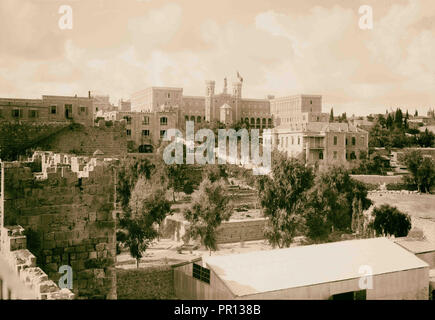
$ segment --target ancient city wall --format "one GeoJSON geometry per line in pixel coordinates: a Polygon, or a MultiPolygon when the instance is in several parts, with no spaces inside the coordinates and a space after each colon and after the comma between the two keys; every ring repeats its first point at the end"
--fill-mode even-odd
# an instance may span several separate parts
{"type": "Polygon", "coordinates": [[[73,291],[77,298],[116,298],[116,275],[114,271],[115,249],[115,223],[112,215],[114,190],[112,170],[108,164],[102,164],[94,167],[93,171],[89,172],[89,178],[78,178],[78,174],[66,166],[58,167],[47,173],[47,178],[43,180],[37,179],[29,168],[20,163],[5,163],[5,225],[21,225],[25,230],[27,237],[29,250],[37,257],[37,264],[56,284],[60,277],[59,266],[68,265],[73,269],[73,291]]]}
{"type": "Polygon", "coordinates": [[[169,266],[156,266],[154,267],[136,269],[116,269],[117,277],[117,295],[118,299],[175,299],[173,269],[169,266]]]}

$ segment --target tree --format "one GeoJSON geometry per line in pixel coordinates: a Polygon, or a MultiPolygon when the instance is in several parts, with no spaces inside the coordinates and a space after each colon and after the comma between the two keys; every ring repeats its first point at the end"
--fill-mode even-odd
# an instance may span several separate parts
{"type": "Polygon", "coordinates": [[[435,142],[435,135],[426,128],[424,132],[420,132],[418,136],[417,137],[417,142],[420,147],[433,147],[435,142]]]}
{"type": "Polygon", "coordinates": [[[203,179],[209,179],[212,183],[221,179],[221,178],[225,179],[229,176],[228,175],[226,171],[225,165],[218,165],[208,164],[210,165],[206,165],[203,169],[203,179]]]}
{"type": "Polygon", "coordinates": [[[131,198],[128,207],[124,209],[124,214],[120,219],[120,225],[122,229],[123,236],[119,235],[119,240],[123,242],[125,246],[129,248],[131,256],[136,259],[136,264],[138,268],[140,260],[146,250],[159,235],[158,227],[167,215],[171,213],[171,206],[169,201],[167,201],[165,189],[157,186],[142,176],[136,184],[134,189],[131,194],[131,198]]]}
{"type": "Polygon", "coordinates": [[[429,193],[431,189],[435,184],[435,162],[431,158],[423,156],[420,150],[412,150],[407,152],[406,152],[403,158],[409,172],[410,172],[410,176],[406,177],[406,182],[411,185],[417,186],[418,192],[425,192],[429,193]]]}
{"type": "Polygon", "coordinates": [[[417,117],[418,115],[418,110],[415,110],[414,116],[417,117]]]}
{"type": "Polygon", "coordinates": [[[324,239],[334,230],[350,230],[352,227],[352,217],[355,210],[362,211],[368,209],[372,203],[367,197],[367,189],[364,184],[351,178],[348,171],[341,167],[333,167],[318,176],[313,187],[309,191],[307,197],[306,221],[307,233],[310,238],[319,240],[324,239]]]}
{"type": "Polygon", "coordinates": [[[332,122],[334,122],[334,117],[333,108],[331,108],[330,113],[329,121],[332,122]]]}
{"type": "Polygon", "coordinates": [[[285,154],[275,151],[272,156],[272,169],[271,176],[265,175],[258,178],[258,193],[261,205],[265,216],[269,218],[265,233],[266,238],[268,239],[272,246],[285,247],[289,247],[300,226],[303,221],[303,211],[306,201],[306,192],[311,188],[314,179],[313,170],[305,165],[300,159],[288,158],[285,154]]]}
{"type": "Polygon", "coordinates": [[[398,237],[405,237],[408,233],[411,228],[411,221],[410,216],[400,211],[395,207],[386,204],[379,207],[375,207],[373,210],[374,221],[372,222],[372,226],[377,234],[384,235],[388,235],[398,237]]]}
{"type": "Polygon", "coordinates": [[[185,219],[190,223],[186,230],[187,237],[195,239],[200,237],[202,244],[209,250],[210,254],[217,249],[216,236],[217,229],[223,221],[229,220],[233,210],[232,205],[227,194],[227,189],[223,181],[221,180],[213,182],[206,178],[202,182],[199,187],[199,190],[193,193],[191,206],[185,209],[184,214],[185,219]]]}

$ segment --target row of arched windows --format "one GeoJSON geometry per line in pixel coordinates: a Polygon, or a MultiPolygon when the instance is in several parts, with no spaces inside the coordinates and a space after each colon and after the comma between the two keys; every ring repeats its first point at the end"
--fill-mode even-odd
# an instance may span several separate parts
{"type": "Polygon", "coordinates": [[[193,116],[193,115],[189,117],[187,114],[185,117],[185,121],[193,121],[199,123],[201,123],[202,120],[205,120],[205,117],[197,116],[198,117],[193,116]]]}
{"type": "Polygon", "coordinates": [[[244,119],[245,123],[252,125],[250,126],[263,127],[272,127],[272,119],[270,118],[250,118],[246,118],[244,119]]]}

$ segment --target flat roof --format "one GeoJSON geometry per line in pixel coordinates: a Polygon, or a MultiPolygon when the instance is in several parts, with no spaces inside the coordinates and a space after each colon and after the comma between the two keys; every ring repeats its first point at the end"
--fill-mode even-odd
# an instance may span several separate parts
{"type": "Polygon", "coordinates": [[[428,267],[428,264],[418,258],[412,253],[391,241],[385,238],[372,238],[374,239],[351,240],[315,245],[303,246],[265,251],[261,251],[232,255],[204,257],[204,261],[208,265],[236,296],[240,296],[299,287],[344,280],[359,278],[364,274],[360,272],[360,267],[367,265],[371,267],[374,275],[382,274],[420,268],[428,267]]]}
{"type": "Polygon", "coordinates": [[[435,243],[431,242],[427,240],[423,240],[408,238],[404,237],[406,238],[396,238],[395,242],[409,251],[415,254],[418,254],[431,252],[435,252],[435,243]]]}

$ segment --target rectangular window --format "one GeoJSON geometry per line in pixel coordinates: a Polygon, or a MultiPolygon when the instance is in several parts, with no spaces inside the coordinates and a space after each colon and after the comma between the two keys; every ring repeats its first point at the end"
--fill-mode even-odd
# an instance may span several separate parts
{"type": "Polygon", "coordinates": [[[166,132],[166,130],[160,130],[160,137],[163,138],[166,132]]]}
{"type": "Polygon", "coordinates": [[[51,106],[50,109],[50,113],[52,114],[56,114],[57,112],[57,106],[51,106]]]}
{"type": "Polygon", "coordinates": [[[38,118],[38,111],[36,110],[29,110],[29,112],[28,117],[31,118],[38,118]]]}
{"type": "Polygon", "coordinates": [[[127,116],[124,116],[123,119],[125,119],[127,123],[127,124],[131,124],[131,117],[127,116]]]}
{"type": "Polygon", "coordinates": [[[210,284],[210,270],[199,265],[195,263],[193,263],[193,274],[192,276],[197,279],[206,283],[210,284]]]}
{"type": "Polygon", "coordinates": [[[167,125],[168,123],[168,118],[166,117],[161,117],[160,120],[160,125],[167,125]]]}
{"type": "Polygon", "coordinates": [[[336,136],[334,136],[334,145],[337,145],[338,139],[338,137],[336,136]]]}
{"type": "Polygon", "coordinates": [[[142,130],[142,135],[145,136],[149,136],[150,135],[150,131],[148,130],[142,130]]]}
{"type": "Polygon", "coordinates": [[[15,118],[19,118],[21,113],[19,109],[13,109],[12,112],[12,117],[15,118]]]}
{"type": "Polygon", "coordinates": [[[337,151],[334,151],[333,156],[334,159],[337,159],[337,151]]]}
{"type": "Polygon", "coordinates": [[[80,113],[83,113],[88,114],[87,109],[87,107],[85,107],[81,106],[80,109],[80,113]]]}
{"type": "Polygon", "coordinates": [[[148,116],[144,116],[143,121],[143,125],[149,125],[149,117],[148,116]]]}
{"type": "Polygon", "coordinates": [[[131,136],[131,130],[129,129],[126,130],[126,135],[129,136],[131,136]]]}

